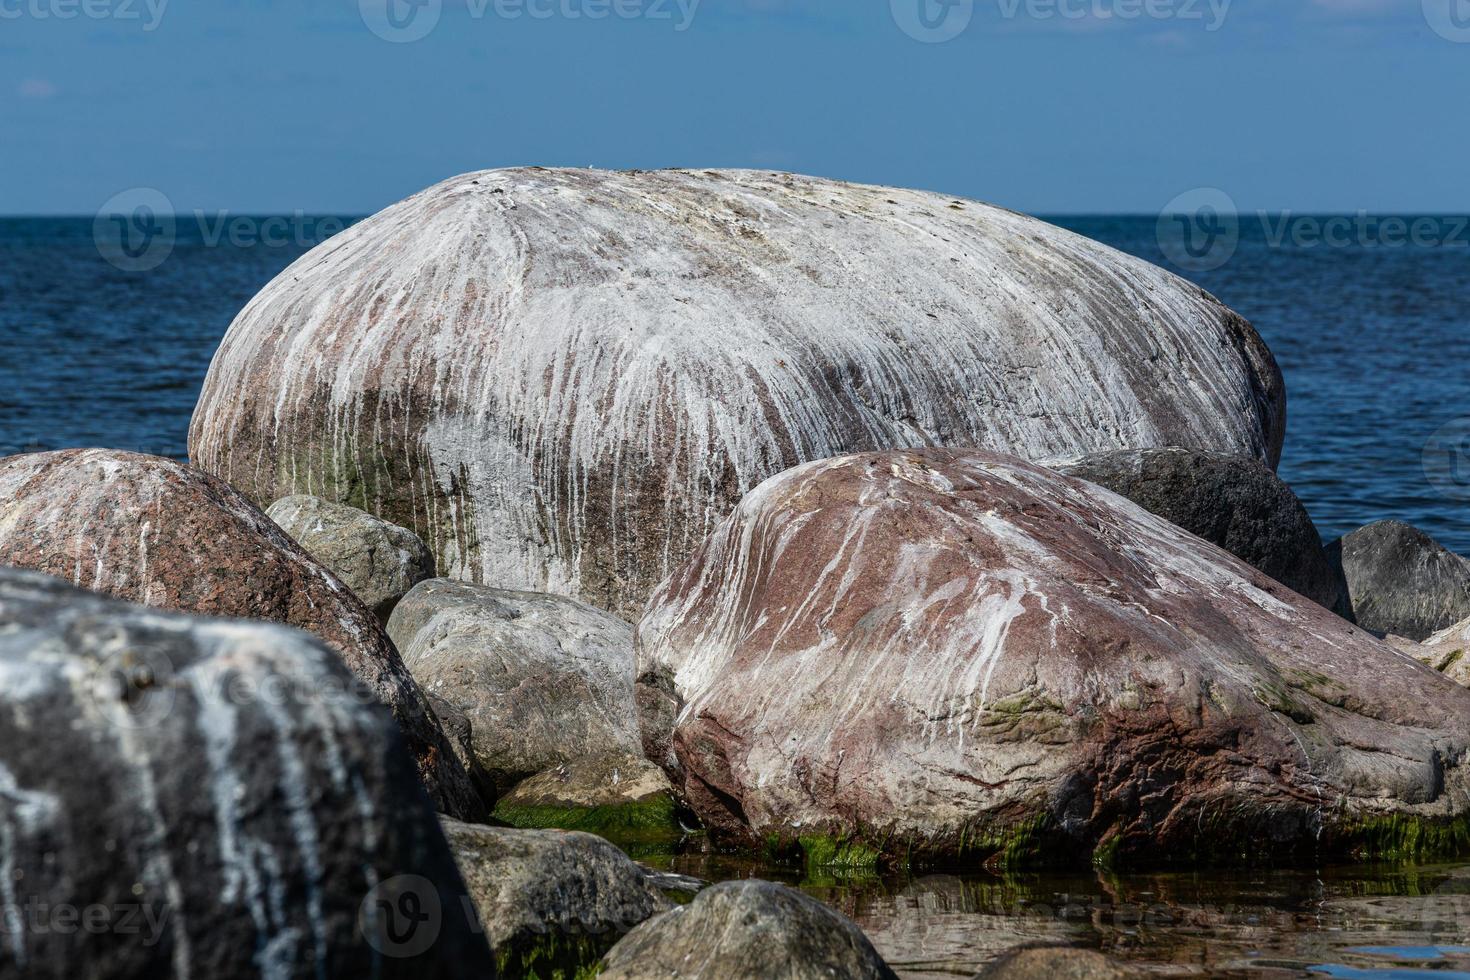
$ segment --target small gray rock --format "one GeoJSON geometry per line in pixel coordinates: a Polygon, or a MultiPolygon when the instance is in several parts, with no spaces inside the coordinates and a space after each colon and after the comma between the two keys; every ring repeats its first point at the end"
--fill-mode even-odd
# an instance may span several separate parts
{"type": "Polygon", "coordinates": [[[1423,532],[1401,521],[1381,521],[1356,530],[1328,547],[1329,557],[1340,567],[1346,586],[1352,619],[1365,630],[1381,635],[1393,634],[1419,642],[1470,617],[1470,560],[1449,551],[1423,532]]]}
{"type": "Polygon", "coordinates": [[[1136,980],[1145,974],[1127,967],[1097,952],[1072,948],[1026,948],[1007,953],[978,975],[974,980],[1136,980]]]}
{"type": "Polygon", "coordinates": [[[720,883],[699,893],[692,901],[636,928],[604,957],[601,980],[669,980],[692,977],[717,977],[721,980],[833,980],[896,980],[896,974],[887,966],[858,927],[842,915],[800,892],[769,882],[748,880],[720,883]]]}
{"type": "Polygon", "coordinates": [[[642,868],[608,842],[588,834],[546,830],[517,830],[466,824],[443,817],[443,826],[488,941],[507,976],[528,976],[533,964],[541,976],[551,976],[559,968],[569,976],[592,964],[627,932],[647,919],[672,907],[660,888],[658,876],[642,868]]]}
{"type": "Polygon", "coordinates": [[[1267,466],[1254,458],[1176,448],[1111,451],[1047,464],[1059,472],[1105,487],[1160,517],[1224,549],[1279,582],[1326,608],[1338,608],[1341,584],[1326,555],[1319,534],[1298,496],[1267,466]]]}
{"type": "Polygon", "coordinates": [[[576,759],[614,754],[642,756],[634,691],[635,675],[631,625],[601,611],[565,597],[508,591],[439,579],[417,585],[395,610],[387,629],[421,687],[449,702],[468,716],[475,760],[501,793],[528,777],[576,759]]]}
{"type": "Polygon", "coordinates": [[[153,977],[249,978],[394,977],[484,978],[494,976],[494,963],[463,907],[464,887],[398,727],[336,654],[306,634],[274,625],[207,619],[135,606],[79,590],[48,576],[0,568],[0,900],[22,926],[0,929],[0,979],[128,980],[153,977]],[[71,910],[71,926],[51,916],[71,910]]]}
{"type": "Polygon", "coordinates": [[[394,607],[415,585],[435,576],[434,556],[426,544],[413,532],[352,507],[312,496],[296,495],[279,500],[268,509],[267,515],[319,562],[328,568],[376,614],[381,622],[386,623],[394,607]]]}

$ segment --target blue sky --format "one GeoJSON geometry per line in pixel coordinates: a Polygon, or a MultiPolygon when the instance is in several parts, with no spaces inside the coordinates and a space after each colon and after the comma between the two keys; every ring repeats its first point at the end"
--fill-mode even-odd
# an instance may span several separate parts
{"type": "Polygon", "coordinates": [[[367,26],[387,24],[382,0],[0,0],[0,214],[89,213],[131,187],[157,188],[179,209],[368,213],[459,171],[522,164],[616,167],[751,166],[942,190],[1037,213],[1156,212],[1180,192],[1205,185],[1225,189],[1242,209],[1470,211],[1470,134],[1464,100],[1470,89],[1470,0],[972,0],[943,0],[778,0],[417,0],[426,8],[395,8],[411,31],[439,16],[422,40],[390,44],[367,26]],[[916,41],[922,2],[946,41],[916,41]],[[599,20],[588,15],[615,2],[624,5],[599,20]]]}

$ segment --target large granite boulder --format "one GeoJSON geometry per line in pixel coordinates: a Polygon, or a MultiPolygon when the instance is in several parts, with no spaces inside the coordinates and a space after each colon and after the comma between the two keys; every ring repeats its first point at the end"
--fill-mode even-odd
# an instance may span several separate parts
{"type": "Polygon", "coordinates": [[[1273,470],[1253,458],[1177,448],[1109,451],[1071,460],[1047,462],[1048,467],[1104,487],[1127,498],[1152,513],[1220,547],[1302,595],[1329,609],[1337,608],[1341,590],[1339,576],[1328,559],[1319,534],[1301,501],[1273,470]]]}
{"type": "Polygon", "coordinates": [[[294,495],[275,502],[266,513],[310,554],[352,590],[385,624],[398,602],[418,583],[434,577],[434,558],[427,545],[412,532],[351,507],[307,495],[294,495]]]}
{"type": "Polygon", "coordinates": [[[684,977],[717,977],[723,980],[833,980],[897,980],[856,925],[814,899],[784,886],[757,880],[728,881],[703,890],[688,903],[634,929],[605,956],[600,980],[677,980],[684,977]]]}
{"type": "Polygon", "coordinates": [[[566,597],[517,592],[437,579],[417,585],[396,608],[388,627],[415,678],[427,691],[447,701],[469,718],[472,750],[481,769],[501,793],[523,779],[573,760],[610,754],[641,755],[635,694],[632,626],[608,614],[566,597]]]}
{"type": "Polygon", "coordinates": [[[1393,634],[1420,642],[1470,616],[1470,560],[1449,551],[1424,532],[1401,521],[1381,521],[1359,529],[1330,544],[1327,554],[1340,568],[1346,587],[1353,620],[1365,629],[1380,635],[1393,634]]]}
{"type": "Polygon", "coordinates": [[[1249,324],[1193,285],[1145,262],[1014,212],[936,194],[747,171],[610,172],[532,168],[464,174],[427,190],[351,228],[289,267],[239,314],[216,355],[191,426],[190,458],[265,503],[299,492],[350,503],[422,534],[446,577],[578,597],[632,620],[658,582],[692,550],[750,487],[794,465],[847,452],[930,445],[974,445],[1039,458],[1117,448],[1175,445],[1251,455],[1275,465],[1285,428],[1284,387],[1272,355],[1249,324]]]}
{"type": "Polygon", "coordinates": [[[1009,457],[938,449],[844,457],[797,468],[758,487],[653,600],[639,630],[640,666],[664,665],[684,703],[674,737],[689,802],[715,833],[739,839],[799,842],[818,863],[871,863],[877,852],[1011,863],[1221,861],[1454,850],[1466,845],[1470,693],[1215,547],[1103,489],[1009,457]]]}
{"type": "Polygon", "coordinates": [[[108,450],[76,450],[0,458],[0,564],[46,572],[88,589],[147,606],[213,616],[274,621],[310,631],[334,649],[374,696],[384,702],[402,727],[436,803],[447,813],[475,819],[485,813],[484,805],[452,751],[441,726],[379,623],[358,599],[245,498],[217,478],[166,459],[108,450]]]}
{"type": "Polygon", "coordinates": [[[48,576],[0,568],[0,893],[7,919],[0,945],[0,977],[142,980],[158,977],[311,978],[346,976],[481,978],[494,976],[494,965],[463,906],[464,886],[398,730],[382,707],[353,696],[356,683],[334,654],[304,633],[271,625],[202,619],[142,608],[84,592],[48,576]]]}
{"type": "Polygon", "coordinates": [[[506,977],[582,976],[615,943],[637,925],[672,907],[672,903],[657,886],[657,876],[641,867],[608,842],[590,834],[545,830],[524,830],[472,825],[446,819],[443,827],[465,881],[483,932],[506,977]]]}

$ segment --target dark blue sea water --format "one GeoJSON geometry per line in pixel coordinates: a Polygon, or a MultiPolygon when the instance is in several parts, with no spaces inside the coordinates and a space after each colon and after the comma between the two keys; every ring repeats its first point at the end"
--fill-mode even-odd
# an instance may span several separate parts
{"type": "MultiPolygon", "coordinates": [[[[1176,268],[1162,250],[1154,217],[1068,217],[1049,220],[1187,275],[1254,322],[1273,349],[1286,375],[1291,410],[1282,474],[1300,492],[1327,539],[1380,517],[1397,517],[1417,524],[1462,553],[1470,554],[1470,420],[1453,432],[1452,451],[1463,454],[1463,479],[1452,485],[1425,478],[1423,450],[1442,426],[1470,417],[1470,236],[1456,220],[1436,219],[1414,242],[1377,222],[1313,234],[1312,218],[1293,218],[1283,236],[1280,218],[1242,217],[1239,246],[1220,267],[1199,272],[1176,268]]],[[[90,219],[0,219],[0,454],[78,446],[107,446],[184,458],[187,424],[212,353],[236,312],[279,271],[344,221],[289,217],[269,223],[257,217],[228,225],[180,219],[172,251],[149,271],[126,271],[102,257],[90,219]]],[[[150,264],[158,255],[145,255],[130,264],[150,264]]]]}

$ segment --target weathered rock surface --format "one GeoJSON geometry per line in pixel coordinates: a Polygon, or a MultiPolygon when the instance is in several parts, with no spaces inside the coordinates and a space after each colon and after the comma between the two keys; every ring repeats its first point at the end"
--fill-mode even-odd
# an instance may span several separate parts
{"type": "Polygon", "coordinates": [[[1428,638],[1421,644],[1405,638],[1391,635],[1386,640],[1396,648],[1414,657],[1426,665],[1450,678],[1463,686],[1470,686],[1470,649],[1470,618],[1428,638]]]}
{"type": "Polygon", "coordinates": [[[1470,616],[1470,560],[1449,551],[1423,532],[1401,521],[1382,521],[1363,527],[1328,546],[1328,557],[1340,567],[1347,589],[1352,618],[1363,628],[1377,634],[1394,634],[1420,642],[1470,616]]]}
{"type": "Polygon", "coordinates": [[[479,978],[495,975],[487,948],[462,910],[463,886],[400,733],[382,707],[352,697],[353,679],[334,654],[303,633],[270,625],[203,619],[150,610],[83,592],[49,576],[0,568],[0,896],[9,919],[0,942],[0,978],[309,978],[336,976],[479,978]],[[441,915],[419,927],[397,915],[406,891],[441,915]]]}
{"type": "Polygon", "coordinates": [[[1049,468],[1105,487],[1172,523],[1227,550],[1250,565],[1330,610],[1338,606],[1341,580],[1326,555],[1320,535],[1300,499],[1271,469],[1253,458],[1175,448],[1111,451],[1071,460],[1047,462],[1049,468]]]}
{"type": "Polygon", "coordinates": [[[486,810],[454,756],[437,720],[379,623],[360,601],[249,501],[218,479],[166,459],[106,450],[78,450],[0,458],[0,564],[46,572],[91,590],[148,606],[212,616],[274,621],[301,628],[323,639],[389,708],[403,729],[436,803],[448,813],[474,818],[486,810]]]}
{"type": "Polygon", "coordinates": [[[588,834],[496,828],[466,824],[446,818],[444,828],[489,943],[505,976],[554,976],[558,968],[571,977],[579,968],[591,965],[632,928],[672,906],[649,874],[610,843],[588,834]]]}
{"type": "Polygon", "coordinates": [[[1145,971],[1133,970],[1095,951],[1071,948],[1028,948],[1007,953],[979,974],[976,980],[1137,980],[1148,975],[1145,971]]]}
{"type": "Polygon", "coordinates": [[[417,584],[434,577],[434,560],[430,549],[415,533],[352,507],[305,495],[294,495],[275,502],[266,513],[310,554],[352,590],[385,624],[398,602],[417,584]]]}
{"type": "Polygon", "coordinates": [[[473,754],[484,772],[502,793],[524,778],[573,760],[610,754],[641,755],[634,687],[631,625],[569,598],[504,590],[445,580],[432,580],[416,586],[395,610],[388,627],[413,675],[424,688],[463,711],[469,717],[473,754]]]}
{"type": "Polygon", "coordinates": [[[692,901],[636,928],[606,955],[601,980],[674,980],[678,978],[709,977],[724,980],[832,980],[896,980],[895,975],[883,962],[859,928],[838,913],[795,890],[762,880],[727,881],[701,891],[692,901]]]}
{"type": "Polygon", "coordinates": [[[1195,286],[1139,260],[1015,212],[934,194],[755,171],[609,172],[534,168],[469,174],[446,181],[353,227],[292,265],[241,312],[216,355],[191,427],[190,458],[263,502],[305,492],[356,505],[423,535],[446,577],[575,596],[633,619],[649,594],[753,485],[792,466],[849,452],[928,445],[977,445],[1035,459],[1116,448],[1175,445],[1252,455],[1275,465],[1284,432],[1284,388],[1274,360],[1252,327],[1195,286]]]}
{"type": "Polygon", "coordinates": [[[516,827],[556,828],[587,831],[626,846],[680,838],[673,787],[663,769],[639,755],[607,755],[576,760],[527,779],[499,799],[493,816],[516,827]]]}
{"type": "Polygon", "coordinates": [[[1102,488],[1006,457],[971,451],[929,450],[848,457],[799,467],[760,486],[655,597],[639,629],[640,664],[668,667],[685,702],[674,737],[690,804],[714,831],[750,841],[777,835],[832,863],[870,861],[873,851],[1008,861],[1258,860],[1269,856],[1393,854],[1415,848],[1457,850],[1467,844],[1467,691],[1225,553],[1102,488]]]}

